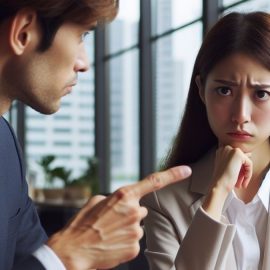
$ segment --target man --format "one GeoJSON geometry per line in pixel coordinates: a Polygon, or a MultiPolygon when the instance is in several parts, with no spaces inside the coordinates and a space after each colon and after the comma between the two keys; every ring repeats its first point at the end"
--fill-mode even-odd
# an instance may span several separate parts
{"type": "MultiPolygon", "coordinates": [[[[7,122],[1,116],[0,121],[0,237],[0,270],[17,269],[82,269],[110,268],[133,258],[138,254],[139,246],[138,241],[144,235],[139,223],[147,214],[147,210],[139,205],[140,198],[146,194],[190,175],[190,168],[185,166],[177,167],[164,172],[154,174],[134,185],[123,187],[108,197],[97,196],[91,199],[72,221],[64,228],[48,239],[40,225],[34,206],[27,194],[27,186],[24,176],[24,171],[18,145],[13,133],[7,122]]],[[[116,16],[118,3],[114,0],[0,0],[0,116],[10,109],[12,101],[16,99],[21,101],[42,113],[49,114],[56,112],[59,108],[61,98],[72,90],[72,86],[76,85],[77,73],[88,70],[88,62],[82,37],[91,29],[102,23],[112,20],[116,16]]]]}

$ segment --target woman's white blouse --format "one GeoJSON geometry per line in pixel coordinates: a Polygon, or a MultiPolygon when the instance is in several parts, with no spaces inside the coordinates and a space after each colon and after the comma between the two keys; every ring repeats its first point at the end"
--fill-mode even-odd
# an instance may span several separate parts
{"type": "Polygon", "coordinates": [[[256,270],[261,269],[262,265],[265,239],[268,219],[268,211],[270,191],[270,172],[268,171],[258,192],[251,202],[246,204],[238,198],[234,191],[231,192],[227,198],[223,210],[223,214],[231,224],[235,224],[236,228],[236,234],[233,242],[233,246],[237,265],[239,270],[256,270]]]}

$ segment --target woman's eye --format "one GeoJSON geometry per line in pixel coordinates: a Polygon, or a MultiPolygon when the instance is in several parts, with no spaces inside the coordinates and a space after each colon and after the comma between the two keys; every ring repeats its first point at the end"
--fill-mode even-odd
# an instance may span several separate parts
{"type": "Polygon", "coordinates": [[[232,92],[231,89],[230,89],[226,87],[220,87],[216,89],[216,90],[218,94],[223,96],[227,96],[231,95],[232,92]]]}
{"type": "Polygon", "coordinates": [[[270,93],[268,91],[262,90],[257,90],[255,94],[257,99],[261,100],[265,101],[263,100],[268,100],[270,97],[270,93]]]}

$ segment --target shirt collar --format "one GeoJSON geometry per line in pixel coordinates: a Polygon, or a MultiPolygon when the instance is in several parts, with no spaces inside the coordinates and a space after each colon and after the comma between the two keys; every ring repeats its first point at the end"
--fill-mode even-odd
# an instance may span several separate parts
{"type": "Polygon", "coordinates": [[[266,210],[268,211],[269,205],[270,187],[270,170],[269,170],[266,175],[260,187],[258,192],[258,196],[261,200],[266,210]]]}
{"type": "Polygon", "coordinates": [[[234,198],[236,198],[236,195],[234,191],[232,190],[228,195],[226,199],[223,207],[223,211],[221,212],[225,213],[231,203],[234,198]]]}
{"type": "MultiPolygon", "coordinates": [[[[265,176],[265,177],[259,189],[257,194],[255,196],[252,201],[254,201],[258,199],[259,198],[267,211],[268,213],[269,205],[270,187],[270,169],[265,176]]],[[[223,213],[226,211],[232,201],[232,200],[237,198],[237,196],[234,191],[233,189],[228,195],[225,201],[223,209],[223,213]]]]}

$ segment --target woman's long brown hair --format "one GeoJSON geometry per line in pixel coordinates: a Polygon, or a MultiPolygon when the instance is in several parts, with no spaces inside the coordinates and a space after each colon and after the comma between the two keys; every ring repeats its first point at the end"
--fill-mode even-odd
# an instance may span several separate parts
{"type": "Polygon", "coordinates": [[[217,144],[217,140],[210,127],[208,121],[205,107],[199,96],[199,92],[195,80],[196,76],[200,75],[203,86],[208,74],[220,61],[231,54],[239,52],[246,54],[258,61],[270,71],[270,15],[264,12],[240,13],[233,12],[220,19],[216,24],[209,32],[206,36],[198,53],[192,74],[189,92],[183,117],[181,124],[170,151],[167,156],[163,167],[167,168],[181,164],[189,164],[197,161],[211,148],[217,144]]]}

